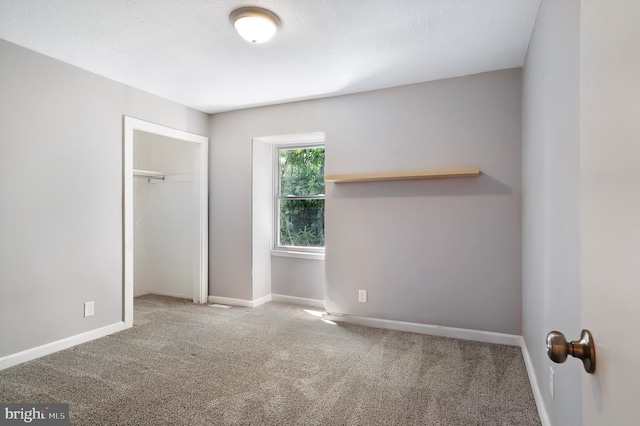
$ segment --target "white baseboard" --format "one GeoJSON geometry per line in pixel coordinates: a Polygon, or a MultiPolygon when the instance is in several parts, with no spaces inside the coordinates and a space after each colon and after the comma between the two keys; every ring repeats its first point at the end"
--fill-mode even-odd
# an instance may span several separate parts
{"type": "Polygon", "coordinates": [[[217,304],[245,307],[252,307],[252,302],[251,300],[231,298],[215,296],[208,295],[208,303],[217,304]]]}
{"type": "Polygon", "coordinates": [[[272,294],[268,294],[268,295],[262,297],[254,300],[252,302],[252,307],[256,307],[271,301],[272,299],[272,294]]]}
{"type": "Polygon", "coordinates": [[[272,294],[272,300],[276,302],[280,302],[300,305],[319,308],[324,310],[324,300],[313,299],[282,295],[276,294],[272,294]]]}
{"type": "Polygon", "coordinates": [[[540,419],[542,426],[552,426],[548,416],[538,382],[536,376],[534,367],[524,339],[521,336],[521,348],[527,372],[540,419]]]}
{"type": "Polygon", "coordinates": [[[466,329],[425,324],[382,319],[345,315],[328,314],[325,318],[337,322],[344,322],[358,325],[402,331],[413,332],[423,334],[483,342],[500,344],[514,346],[521,346],[521,336],[486,331],[466,329]]]}
{"type": "Polygon", "coordinates": [[[256,307],[268,302],[272,300],[271,298],[271,294],[262,297],[254,300],[239,299],[233,298],[214,296],[208,295],[208,303],[222,304],[227,305],[243,307],[256,307]]]}
{"type": "Polygon", "coordinates": [[[23,351],[0,358],[0,370],[2,370],[50,354],[84,343],[124,330],[126,328],[124,322],[119,322],[110,325],[76,335],[23,351]]]}
{"type": "Polygon", "coordinates": [[[215,296],[208,296],[208,303],[213,303],[244,307],[257,307],[267,302],[274,301],[295,304],[319,308],[324,309],[324,301],[322,300],[304,298],[275,294],[270,294],[254,300],[239,299],[215,296]]]}
{"type": "Polygon", "coordinates": [[[186,299],[193,300],[193,295],[181,295],[173,293],[152,291],[154,292],[151,292],[146,294],[171,297],[181,299],[186,299]]]}

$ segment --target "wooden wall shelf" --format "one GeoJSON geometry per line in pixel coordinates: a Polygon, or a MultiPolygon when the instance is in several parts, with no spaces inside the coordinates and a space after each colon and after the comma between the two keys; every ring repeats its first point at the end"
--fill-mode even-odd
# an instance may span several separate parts
{"type": "Polygon", "coordinates": [[[451,168],[420,170],[397,172],[368,173],[352,174],[343,174],[325,175],[325,182],[342,183],[385,181],[402,180],[435,179],[461,177],[476,177],[480,175],[480,171],[479,167],[468,167],[464,168],[451,168]]]}

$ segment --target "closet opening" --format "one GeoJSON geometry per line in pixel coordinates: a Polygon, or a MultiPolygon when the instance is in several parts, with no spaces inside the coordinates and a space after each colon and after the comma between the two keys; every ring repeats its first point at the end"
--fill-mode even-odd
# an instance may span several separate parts
{"type": "Polygon", "coordinates": [[[208,138],[168,127],[125,116],[124,120],[123,207],[123,259],[124,263],[123,318],[126,327],[133,326],[133,298],[145,294],[155,294],[192,299],[194,303],[207,303],[208,296],[208,138]]]}

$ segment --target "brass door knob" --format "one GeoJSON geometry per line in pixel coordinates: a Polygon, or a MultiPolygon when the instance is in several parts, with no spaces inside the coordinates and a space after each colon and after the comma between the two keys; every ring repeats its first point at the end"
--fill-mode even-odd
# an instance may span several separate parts
{"type": "Polygon", "coordinates": [[[581,359],[583,363],[586,373],[592,373],[595,371],[596,359],[595,348],[591,333],[587,330],[582,330],[581,336],[581,340],[568,342],[563,334],[557,331],[550,332],[547,337],[547,353],[550,359],[557,363],[564,363],[568,355],[581,359]]]}

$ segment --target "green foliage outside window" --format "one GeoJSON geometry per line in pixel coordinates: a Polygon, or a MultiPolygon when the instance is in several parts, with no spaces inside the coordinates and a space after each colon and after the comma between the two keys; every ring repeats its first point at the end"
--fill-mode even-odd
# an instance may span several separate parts
{"type": "Polygon", "coordinates": [[[323,147],[318,148],[286,149],[280,149],[280,183],[279,206],[280,216],[279,243],[283,246],[314,247],[324,247],[324,157],[325,151],[323,147]],[[294,199],[287,199],[287,197],[297,197],[294,199]]]}

